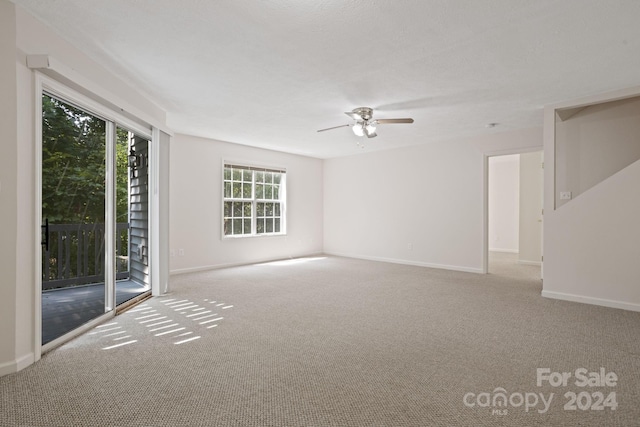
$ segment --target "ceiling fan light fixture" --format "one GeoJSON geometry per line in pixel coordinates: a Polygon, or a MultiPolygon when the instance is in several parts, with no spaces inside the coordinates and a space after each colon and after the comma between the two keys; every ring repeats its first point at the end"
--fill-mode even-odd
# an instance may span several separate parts
{"type": "Polygon", "coordinates": [[[364,123],[362,122],[357,122],[357,123],[353,125],[352,129],[355,135],[358,136],[364,136],[365,134],[365,130],[364,123]]]}
{"type": "Polygon", "coordinates": [[[372,137],[377,135],[376,132],[376,125],[373,123],[367,123],[365,127],[364,125],[365,134],[369,137],[372,137]]]}

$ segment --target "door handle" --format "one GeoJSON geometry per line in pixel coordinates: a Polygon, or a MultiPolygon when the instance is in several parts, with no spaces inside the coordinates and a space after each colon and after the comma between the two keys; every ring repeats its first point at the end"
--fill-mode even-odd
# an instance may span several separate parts
{"type": "Polygon", "coordinates": [[[40,244],[44,245],[46,251],[48,252],[49,250],[49,222],[47,217],[45,220],[45,225],[41,226],[43,230],[44,234],[44,238],[40,244]]]}

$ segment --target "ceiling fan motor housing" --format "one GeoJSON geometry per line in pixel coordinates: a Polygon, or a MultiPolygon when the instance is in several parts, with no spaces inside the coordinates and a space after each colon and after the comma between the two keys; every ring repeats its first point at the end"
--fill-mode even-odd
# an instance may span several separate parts
{"type": "Polygon", "coordinates": [[[365,121],[367,121],[371,119],[373,115],[373,110],[372,108],[364,107],[360,107],[353,110],[352,111],[353,113],[358,115],[365,121]]]}

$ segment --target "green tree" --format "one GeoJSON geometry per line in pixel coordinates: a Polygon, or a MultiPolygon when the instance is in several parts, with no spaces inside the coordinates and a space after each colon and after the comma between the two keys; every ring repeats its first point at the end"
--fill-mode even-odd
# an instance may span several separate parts
{"type": "Polygon", "coordinates": [[[128,222],[128,187],[129,183],[128,178],[128,150],[130,133],[124,129],[117,127],[116,142],[116,223],[123,223],[128,222]]]}
{"type": "MultiPolygon", "coordinates": [[[[59,269],[66,268],[60,264],[65,256],[70,258],[69,270],[62,275],[68,277],[100,274],[102,261],[90,262],[87,271],[76,271],[78,262],[78,247],[81,239],[88,239],[86,249],[97,247],[100,253],[103,249],[103,236],[97,232],[105,222],[106,134],[106,125],[105,121],[69,104],[47,95],[42,97],[42,214],[52,224],[78,224],[77,231],[64,237],[70,244],[69,253],[58,253],[56,248],[59,242],[60,236],[51,234],[51,258],[49,262],[49,280],[59,276],[59,269]],[[95,224],[94,230],[81,236],[81,224],[95,224]]],[[[116,221],[125,224],[128,220],[128,150],[129,132],[118,127],[116,135],[116,221]]],[[[122,241],[119,255],[127,257],[128,249],[128,230],[122,230],[119,237],[122,241]]],[[[126,263],[121,269],[127,270],[126,263]]]]}
{"type": "Polygon", "coordinates": [[[78,109],[46,95],[43,98],[43,110],[42,195],[43,216],[55,223],[104,223],[105,177],[105,122],[78,109]]]}
{"type": "MultiPolygon", "coordinates": [[[[42,156],[43,168],[42,198],[43,216],[55,223],[104,223],[105,187],[106,125],[104,121],[84,111],[44,94],[43,99],[43,152],[42,156]]],[[[128,146],[129,132],[118,127],[116,149],[116,208],[117,222],[127,222],[128,216],[128,146]]]]}

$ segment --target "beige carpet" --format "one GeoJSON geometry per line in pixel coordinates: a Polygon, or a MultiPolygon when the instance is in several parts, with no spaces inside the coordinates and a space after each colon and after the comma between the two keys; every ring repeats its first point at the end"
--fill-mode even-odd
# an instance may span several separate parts
{"type": "Polygon", "coordinates": [[[152,299],[50,353],[38,363],[17,374],[0,378],[0,426],[426,426],[485,425],[640,426],[640,314],[542,298],[538,268],[516,265],[506,257],[493,257],[489,276],[333,257],[265,264],[172,276],[172,295],[152,299]],[[599,371],[601,367],[617,376],[616,386],[578,387],[575,370],[599,371]],[[536,369],[573,373],[566,386],[536,385],[536,369]],[[611,399],[598,411],[599,392],[605,398],[615,392],[617,409],[611,410],[611,399]],[[564,394],[573,392],[580,399],[574,411],[563,408],[571,399],[564,394]],[[504,407],[492,398],[502,392],[510,399],[504,407]],[[546,412],[539,395],[547,399],[554,394],[546,412]]]}

